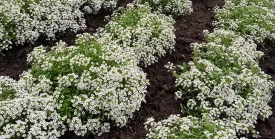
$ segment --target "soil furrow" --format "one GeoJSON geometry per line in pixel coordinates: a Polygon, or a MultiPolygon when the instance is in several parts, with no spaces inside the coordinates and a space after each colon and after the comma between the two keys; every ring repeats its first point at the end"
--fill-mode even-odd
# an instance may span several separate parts
{"type": "MultiPolygon", "coordinates": [[[[265,73],[270,75],[271,76],[273,81],[275,81],[275,44],[270,42],[267,42],[267,43],[261,46],[258,46],[259,50],[263,52],[264,52],[265,55],[262,57],[259,63],[260,66],[265,73]]],[[[256,125],[256,130],[260,132],[261,138],[257,138],[260,139],[275,139],[275,91],[273,91],[273,95],[270,105],[272,108],[272,114],[269,118],[264,120],[265,121],[259,120],[258,119],[258,123],[256,125]]],[[[251,137],[251,139],[255,139],[253,138],[251,137]]]]}

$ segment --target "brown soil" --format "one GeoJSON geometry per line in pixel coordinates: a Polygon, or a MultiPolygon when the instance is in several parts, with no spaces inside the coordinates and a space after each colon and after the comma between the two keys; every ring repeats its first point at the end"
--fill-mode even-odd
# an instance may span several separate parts
{"type": "MultiPolygon", "coordinates": [[[[273,81],[275,81],[275,44],[270,42],[268,42],[262,46],[259,46],[259,50],[263,52],[264,52],[265,55],[262,57],[259,64],[263,71],[271,76],[273,81]]],[[[275,91],[273,91],[273,95],[272,100],[270,103],[270,105],[272,108],[273,113],[272,114],[269,118],[263,121],[262,120],[258,120],[258,124],[256,126],[257,131],[259,131],[261,136],[263,136],[259,139],[275,139],[275,91]]]]}
{"type": "MultiPolygon", "coordinates": [[[[192,51],[189,45],[194,42],[203,42],[204,40],[202,31],[207,29],[211,31],[215,27],[211,26],[214,19],[213,7],[217,6],[221,6],[224,4],[224,0],[192,0],[194,12],[189,16],[181,17],[177,18],[175,26],[176,30],[176,50],[172,53],[160,59],[158,63],[152,65],[144,69],[150,82],[146,99],[146,103],[143,103],[141,109],[135,113],[133,119],[131,119],[128,125],[122,128],[112,127],[111,132],[103,134],[104,135],[94,137],[91,135],[87,135],[84,137],[78,137],[72,132],[68,132],[60,139],[94,139],[92,138],[101,139],[145,139],[147,132],[144,127],[144,123],[148,118],[153,117],[158,121],[166,118],[173,114],[180,114],[180,102],[175,99],[174,77],[164,67],[169,61],[177,65],[192,60],[192,51]]],[[[23,46],[19,46],[15,47],[11,50],[4,52],[6,56],[0,56],[0,75],[9,76],[17,80],[20,74],[27,69],[26,56],[35,47],[40,45],[53,46],[56,41],[47,41],[42,37],[34,44],[27,44],[23,46]]],[[[271,46],[268,42],[264,47],[260,47],[261,51],[265,52],[265,55],[260,62],[260,65],[264,71],[272,76],[275,82],[275,46],[271,46]]],[[[273,97],[271,105],[273,108],[273,114],[266,121],[260,121],[256,126],[262,137],[261,139],[275,139],[275,97],[273,97]]],[[[108,22],[104,20],[104,16],[112,14],[110,12],[102,12],[96,16],[90,15],[84,15],[87,22],[87,29],[78,33],[88,32],[90,33],[94,33],[98,27],[102,27],[108,22]]],[[[57,35],[57,40],[62,40],[69,44],[74,44],[75,37],[76,33],[66,33],[57,35]]],[[[126,6],[126,4],[131,2],[134,0],[119,0],[118,7],[122,6],[126,6]]]]}

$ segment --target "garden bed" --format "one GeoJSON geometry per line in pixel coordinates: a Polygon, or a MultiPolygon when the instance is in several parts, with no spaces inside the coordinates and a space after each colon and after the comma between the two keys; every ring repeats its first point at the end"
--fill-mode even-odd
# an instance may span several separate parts
{"type": "MultiPolygon", "coordinates": [[[[176,30],[176,40],[175,51],[162,58],[156,63],[144,69],[150,82],[147,90],[146,103],[143,103],[141,109],[135,113],[133,119],[131,119],[128,125],[122,128],[115,127],[111,128],[111,132],[95,137],[99,139],[108,139],[112,138],[121,139],[139,139],[146,138],[147,132],[144,127],[144,123],[148,118],[153,117],[158,121],[168,118],[172,114],[180,114],[180,102],[175,99],[175,79],[172,74],[168,72],[164,67],[169,61],[177,65],[186,62],[191,61],[193,56],[190,44],[197,41],[199,43],[204,41],[203,30],[208,30],[212,31],[213,29],[214,14],[213,9],[216,6],[223,6],[225,0],[192,0],[194,12],[191,15],[177,18],[175,26],[176,30]]],[[[27,54],[35,47],[41,45],[51,46],[55,44],[56,41],[48,42],[41,37],[35,44],[27,44],[21,47],[13,47],[13,49],[5,52],[5,57],[1,56],[0,59],[0,75],[10,76],[15,79],[18,79],[19,74],[26,70],[28,66],[26,62],[27,54]]],[[[275,46],[272,46],[270,42],[265,45],[258,48],[265,53],[265,55],[260,62],[261,68],[268,74],[272,76],[273,81],[275,81],[275,46]]],[[[273,97],[271,105],[273,108],[273,114],[265,121],[259,121],[256,127],[262,136],[263,139],[275,139],[275,97],[273,97]]],[[[106,23],[104,16],[112,14],[109,12],[102,12],[99,14],[94,16],[88,15],[84,15],[87,23],[87,29],[83,32],[94,33],[98,27],[103,27],[106,23]]],[[[58,35],[56,40],[62,40],[69,44],[74,44],[75,36],[77,34],[71,33],[67,33],[58,35]]],[[[62,138],[67,139],[89,139],[94,137],[88,135],[84,137],[79,137],[68,131],[62,138]]],[[[117,7],[124,6],[132,0],[120,0],[117,7]]]]}

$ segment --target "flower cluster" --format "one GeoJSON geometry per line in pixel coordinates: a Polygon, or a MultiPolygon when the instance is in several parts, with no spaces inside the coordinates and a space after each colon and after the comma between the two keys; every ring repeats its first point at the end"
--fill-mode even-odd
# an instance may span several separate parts
{"type": "Polygon", "coordinates": [[[116,12],[112,15],[112,20],[107,24],[105,29],[100,31],[103,34],[109,34],[112,38],[112,39],[117,41],[123,48],[130,47],[134,50],[136,56],[140,61],[140,66],[147,66],[157,61],[159,56],[160,57],[164,56],[167,52],[171,52],[174,48],[175,40],[175,33],[174,35],[175,30],[173,25],[175,21],[170,17],[164,15],[157,12],[151,13],[151,9],[148,5],[144,5],[136,4],[138,5],[129,4],[125,10],[120,10],[116,12]]]}
{"type": "Polygon", "coordinates": [[[117,3],[118,0],[81,0],[83,1],[88,5],[84,6],[84,11],[88,13],[90,13],[97,14],[102,8],[106,10],[112,10],[116,7],[117,3]]]}
{"type": "MultiPolygon", "coordinates": [[[[145,101],[144,96],[145,98],[146,87],[148,83],[146,75],[137,65],[137,61],[133,56],[133,50],[129,48],[129,50],[123,48],[115,42],[110,39],[108,35],[97,37],[100,35],[91,36],[88,34],[81,34],[76,41],[76,46],[66,47],[66,43],[60,42],[49,52],[46,52],[46,47],[41,47],[35,48],[28,58],[28,62],[32,63],[32,68],[30,71],[34,78],[44,80],[45,88],[41,88],[41,92],[46,91],[50,95],[52,95],[60,106],[57,111],[62,116],[68,117],[66,122],[69,126],[69,130],[73,131],[78,135],[84,136],[88,131],[100,134],[109,131],[110,125],[110,121],[114,121],[119,126],[124,126],[131,117],[133,112],[139,109],[142,101],[145,101]]],[[[39,80],[38,84],[42,82],[39,80]]]]}
{"type": "Polygon", "coordinates": [[[98,35],[92,36],[88,34],[81,34],[76,41],[76,46],[71,46],[67,47],[65,43],[60,42],[48,52],[44,46],[35,48],[33,52],[28,55],[28,62],[32,63],[32,68],[28,72],[24,72],[21,76],[19,82],[4,76],[0,76],[0,94],[1,98],[0,107],[0,138],[58,138],[68,130],[74,131],[78,135],[84,136],[88,131],[99,135],[104,132],[108,132],[112,121],[119,126],[124,126],[128,120],[132,116],[133,112],[139,109],[141,102],[145,100],[146,86],[149,84],[145,73],[137,65],[138,61],[133,58],[133,49],[126,50],[106,36],[98,39],[98,35]]]}
{"type": "Polygon", "coordinates": [[[55,0],[46,0],[36,1],[32,0],[20,1],[8,0],[4,0],[0,2],[0,36],[0,50],[9,49],[13,43],[18,44],[22,44],[26,42],[32,42],[36,40],[41,34],[45,35],[50,39],[55,37],[55,33],[64,31],[68,29],[75,32],[78,30],[85,28],[85,21],[83,18],[83,14],[78,7],[83,4],[81,1],[77,1],[55,0]]]}
{"type": "Polygon", "coordinates": [[[0,50],[6,50],[11,49],[11,46],[14,45],[23,44],[27,42],[32,43],[37,40],[39,36],[43,35],[50,39],[54,39],[57,32],[63,32],[67,30],[74,32],[84,29],[86,27],[84,18],[80,8],[83,5],[87,4],[90,6],[85,6],[84,9],[86,11],[95,14],[99,11],[102,6],[106,8],[112,8],[112,9],[116,6],[117,0],[98,0],[94,1],[86,0],[29,0],[20,1],[16,0],[1,0],[0,3],[0,50]]]}
{"type": "Polygon", "coordinates": [[[227,124],[220,120],[218,121],[212,121],[205,119],[206,120],[201,120],[198,118],[190,116],[186,117],[181,117],[177,115],[171,115],[170,117],[164,120],[157,122],[152,118],[149,118],[145,124],[145,128],[150,131],[148,135],[147,133],[147,137],[151,139],[175,139],[179,138],[184,139],[221,139],[219,138],[227,139],[236,138],[235,131],[234,129],[231,129],[225,126],[227,124]]]}
{"type": "Polygon", "coordinates": [[[275,83],[271,81],[270,76],[265,74],[259,67],[258,62],[263,53],[256,50],[257,43],[262,43],[265,39],[274,40],[274,27],[275,22],[274,9],[274,2],[267,0],[227,0],[223,9],[216,9],[218,21],[213,23],[217,27],[212,34],[204,31],[206,43],[199,44],[195,43],[191,45],[194,50],[194,61],[179,66],[181,71],[177,71],[172,62],[165,66],[173,72],[176,78],[176,85],[179,91],[176,92],[176,98],[183,100],[182,108],[185,115],[190,115],[187,117],[180,117],[172,115],[168,119],[158,122],[151,118],[145,123],[146,127],[149,131],[148,138],[229,138],[236,138],[248,133],[252,133],[257,138],[258,132],[253,128],[258,118],[263,119],[271,115],[271,107],[267,104],[271,101],[272,91],[275,87],[275,83]],[[208,123],[206,127],[204,122],[208,123]],[[200,132],[196,132],[198,128],[200,132]],[[215,132],[209,132],[210,130],[215,132]]]}
{"type": "Polygon", "coordinates": [[[274,12],[275,12],[274,6],[275,8],[275,4],[273,1],[267,0],[227,0],[225,5],[222,9],[218,9],[216,10],[217,16],[216,14],[217,21],[213,24],[218,28],[232,30],[238,34],[242,35],[245,38],[254,40],[257,43],[262,43],[265,39],[274,40],[275,40],[275,27],[274,29],[275,21],[275,16],[274,12]]]}
{"type": "MultiPolygon", "coordinates": [[[[274,9],[274,3],[275,5],[274,0],[230,0],[232,2],[237,5],[243,3],[245,3],[249,5],[253,5],[255,4],[260,6],[267,7],[271,9],[274,9]]],[[[226,0],[228,1],[230,1],[228,0],[226,0]]]]}
{"type": "Polygon", "coordinates": [[[7,77],[0,77],[1,86],[0,87],[1,92],[0,113],[0,138],[6,139],[11,138],[57,138],[65,133],[66,129],[63,121],[67,118],[57,113],[56,108],[58,108],[53,97],[42,92],[39,96],[28,92],[38,90],[44,85],[38,85],[34,84],[34,78],[28,73],[26,72],[22,74],[22,78],[18,81],[16,81],[7,77]]]}
{"type": "MultiPolygon", "coordinates": [[[[194,43],[192,46],[194,50],[194,61],[187,63],[180,67],[180,71],[174,73],[176,77],[176,86],[180,89],[176,93],[176,98],[184,100],[186,103],[182,105],[184,113],[199,118],[202,123],[206,121],[211,122],[212,129],[216,132],[209,132],[209,128],[205,128],[205,124],[196,125],[192,122],[185,131],[182,122],[186,122],[191,118],[185,117],[181,118],[172,116],[168,119],[157,123],[148,119],[146,124],[149,125],[149,138],[183,137],[190,138],[202,137],[207,138],[237,138],[238,135],[253,133],[256,137],[257,133],[254,129],[254,125],[258,118],[264,119],[271,115],[271,108],[268,104],[271,100],[272,94],[272,90],[275,86],[273,82],[270,80],[270,76],[266,75],[259,67],[258,62],[263,53],[256,50],[256,44],[252,41],[247,40],[237,35],[233,31],[219,30],[215,30],[214,33],[205,35],[206,43],[200,44],[194,43]],[[190,133],[190,131],[198,131],[190,128],[199,128],[203,135],[196,132],[190,133]]],[[[171,71],[175,68],[172,64],[167,66],[171,71]]]]}
{"type": "Polygon", "coordinates": [[[259,67],[258,62],[263,53],[256,50],[256,45],[252,41],[248,41],[232,32],[223,30],[215,30],[215,32],[206,36],[207,44],[193,44],[195,57],[194,62],[190,62],[182,66],[181,71],[177,76],[176,84],[181,90],[176,92],[177,99],[187,99],[187,104],[184,108],[186,113],[204,118],[208,117],[212,120],[223,119],[224,122],[228,123],[228,127],[235,129],[238,134],[245,134],[251,132],[255,132],[253,129],[257,119],[258,118],[264,119],[271,115],[271,107],[267,104],[270,102],[272,95],[271,91],[274,87],[274,83],[270,80],[270,76],[266,75],[259,67]]]}
{"type": "Polygon", "coordinates": [[[160,12],[175,16],[183,16],[191,14],[193,12],[192,5],[192,1],[188,0],[135,0],[138,2],[144,3],[148,2],[152,8],[152,9],[156,11],[160,11],[160,12]]]}

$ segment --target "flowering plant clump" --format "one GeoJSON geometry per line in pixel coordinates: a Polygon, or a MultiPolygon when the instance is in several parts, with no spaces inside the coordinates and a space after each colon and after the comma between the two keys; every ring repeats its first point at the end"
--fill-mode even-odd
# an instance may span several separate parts
{"type": "Polygon", "coordinates": [[[145,124],[145,128],[150,131],[148,135],[147,133],[147,137],[151,139],[215,139],[222,138],[227,139],[232,138],[236,138],[236,134],[234,129],[231,129],[225,126],[225,124],[222,120],[216,121],[202,120],[198,118],[190,116],[186,117],[181,117],[177,115],[171,115],[170,117],[164,120],[157,122],[152,118],[149,118],[145,124]]]}
{"type": "Polygon", "coordinates": [[[54,100],[53,96],[48,95],[44,93],[41,93],[40,96],[35,95],[29,92],[43,88],[43,85],[34,85],[34,81],[32,77],[27,73],[23,73],[22,78],[18,81],[14,81],[14,80],[4,76],[0,76],[0,92],[1,96],[0,109],[0,139],[17,138],[57,138],[64,134],[66,130],[63,120],[67,117],[61,117],[61,115],[57,113],[56,108],[58,108],[54,100]]]}
{"type": "Polygon", "coordinates": [[[191,14],[193,12],[192,5],[192,1],[188,0],[135,0],[138,2],[144,3],[148,2],[154,11],[159,11],[163,13],[170,14],[174,16],[182,16],[191,14]]]}
{"type": "Polygon", "coordinates": [[[175,40],[175,33],[174,35],[175,30],[173,25],[175,21],[172,18],[157,12],[151,14],[151,8],[147,5],[142,5],[136,4],[138,5],[129,4],[125,10],[120,10],[116,12],[112,15],[112,19],[109,24],[107,24],[105,29],[101,30],[102,34],[108,34],[123,47],[131,47],[134,51],[137,58],[143,62],[142,66],[147,66],[157,61],[159,56],[160,57],[164,56],[167,52],[171,52],[174,48],[175,40]]]}
{"type": "Polygon", "coordinates": [[[213,24],[218,28],[227,29],[232,30],[238,34],[242,35],[245,38],[253,40],[257,43],[262,43],[265,39],[274,40],[275,40],[275,31],[274,24],[275,26],[274,2],[266,0],[254,1],[256,0],[227,0],[225,5],[222,9],[218,9],[216,10],[217,16],[216,14],[217,21],[213,24]]]}
{"type": "Polygon", "coordinates": [[[23,0],[25,1],[19,0],[1,0],[0,3],[0,50],[6,50],[11,49],[12,45],[17,44],[32,43],[37,40],[39,36],[44,35],[49,39],[54,39],[57,32],[63,32],[69,30],[73,32],[77,32],[79,30],[86,29],[85,20],[81,11],[80,7],[85,4],[90,5],[83,7],[85,11],[95,14],[101,9],[101,7],[113,9],[116,6],[117,0],[99,0],[95,1],[85,0],[23,0]]]}
{"type": "Polygon", "coordinates": [[[6,49],[10,49],[14,41],[16,45],[17,44],[22,44],[26,42],[32,42],[36,40],[41,34],[45,35],[50,39],[55,37],[55,33],[64,31],[68,29],[74,32],[81,29],[85,29],[85,20],[82,18],[83,14],[78,7],[84,3],[80,1],[66,0],[30,0],[22,1],[6,0],[2,0],[0,3],[0,50],[6,49]]]}
{"type": "Polygon", "coordinates": [[[206,38],[207,43],[203,44],[193,44],[194,52],[194,61],[183,65],[178,73],[174,72],[176,77],[176,85],[180,90],[176,92],[176,97],[187,101],[187,105],[182,107],[185,113],[204,119],[208,118],[211,120],[217,120],[221,119],[230,128],[235,129],[239,135],[251,132],[257,134],[253,127],[258,118],[264,119],[271,115],[271,108],[268,104],[271,100],[272,94],[271,92],[274,87],[274,83],[270,80],[270,76],[266,75],[259,67],[258,62],[263,53],[256,50],[256,44],[237,35],[230,31],[220,30],[215,30],[215,32],[207,35],[206,38]]]}
{"type": "Polygon", "coordinates": [[[156,122],[151,118],[145,123],[145,127],[150,131],[147,136],[151,138],[205,138],[209,139],[224,138],[235,138],[251,132],[256,138],[259,132],[255,131],[254,126],[258,118],[264,119],[271,115],[271,108],[268,104],[271,100],[272,95],[271,91],[275,88],[275,84],[270,79],[271,77],[265,74],[259,67],[258,62],[263,53],[256,50],[257,43],[262,43],[265,39],[274,40],[275,36],[274,31],[275,18],[274,13],[274,1],[264,0],[226,0],[225,6],[221,9],[216,10],[218,21],[213,23],[217,28],[214,32],[210,34],[206,31],[206,43],[198,44],[196,43],[192,44],[194,51],[194,61],[187,63],[180,67],[180,71],[174,69],[177,67],[170,63],[165,66],[173,72],[176,78],[176,86],[180,89],[176,93],[176,98],[184,100],[185,103],[181,105],[185,115],[190,115],[187,117],[181,117],[172,115],[167,119],[162,121],[156,122]],[[197,132],[198,128],[200,132],[197,132]]]}
{"type": "Polygon", "coordinates": [[[118,0],[81,0],[85,2],[86,2],[86,4],[88,5],[84,6],[84,11],[87,11],[85,12],[90,13],[97,14],[102,8],[106,10],[112,10],[116,7],[117,3],[118,0]]]}
{"type": "Polygon", "coordinates": [[[270,0],[227,0],[225,1],[229,1],[235,4],[236,5],[243,3],[245,3],[249,5],[258,5],[263,7],[267,7],[271,9],[274,9],[275,8],[274,5],[275,7],[274,3],[275,5],[274,1],[270,0]]]}
{"type": "MultiPolygon", "coordinates": [[[[47,52],[45,47],[41,47],[35,48],[33,52],[29,55],[28,60],[32,65],[30,72],[35,79],[40,79],[44,81],[45,85],[40,91],[46,91],[48,95],[52,95],[56,101],[57,105],[60,106],[57,111],[62,117],[67,117],[66,122],[69,126],[69,130],[73,131],[78,135],[84,136],[87,132],[91,132],[94,134],[100,134],[109,131],[111,121],[113,121],[119,126],[123,126],[127,123],[128,119],[132,117],[133,112],[139,109],[142,101],[145,101],[145,97],[146,87],[148,83],[146,79],[146,75],[137,65],[137,61],[132,57],[133,53],[132,49],[126,50],[119,45],[112,41],[111,42],[109,36],[102,36],[98,39],[98,35],[92,36],[83,33],[76,41],[76,46],[66,47],[66,44],[62,42],[58,43],[50,52],[47,52]]],[[[42,81],[37,82],[39,85],[42,81]]]]}

